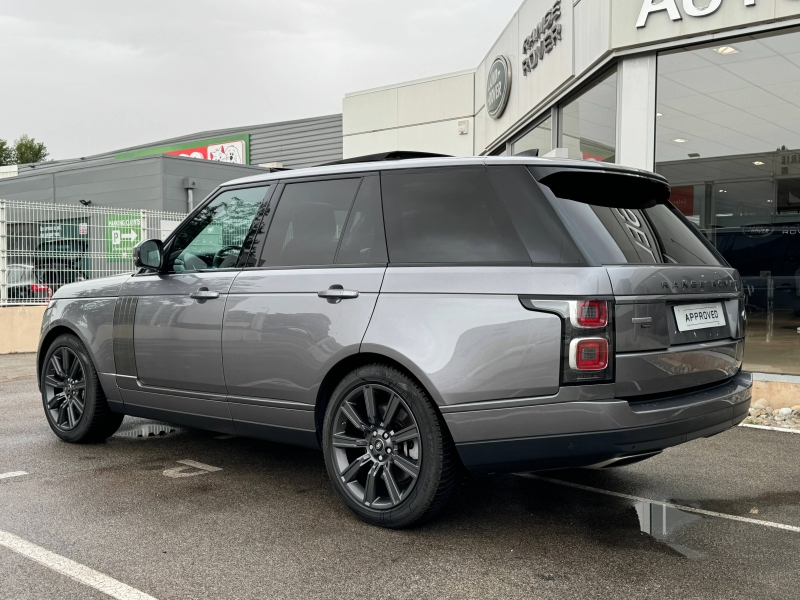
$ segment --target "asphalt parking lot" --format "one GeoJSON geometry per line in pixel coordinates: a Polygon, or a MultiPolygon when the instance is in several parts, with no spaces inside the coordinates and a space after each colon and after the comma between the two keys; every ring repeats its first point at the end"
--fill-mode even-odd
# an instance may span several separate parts
{"type": "Polygon", "coordinates": [[[539,474],[546,479],[514,475],[464,480],[444,517],[424,527],[406,531],[381,530],[361,523],[341,504],[328,481],[320,452],[182,428],[160,435],[133,438],[142,427],[155,422],[127,418],[118,434],[104,444],[79,446],[61,443],[47,427],[32,372],[32,356],[0,357],[0,598],[109,598],[102,592],[54,569],[52,556],[63,557],[128,586],[117,597],[170,599],[187,598],[533,598],[798,598],[800,589],[800,435],[742,428],[676,448],[641,464],[604,471],[562,471],[539,474]],[[17,545],[50,551],[40,561],[10,548],[17,545]],[[23,471],[28,474],[2,478],[3,474],[23,471]],[[659,503],[688,507],[686,512],[659,503]]]}

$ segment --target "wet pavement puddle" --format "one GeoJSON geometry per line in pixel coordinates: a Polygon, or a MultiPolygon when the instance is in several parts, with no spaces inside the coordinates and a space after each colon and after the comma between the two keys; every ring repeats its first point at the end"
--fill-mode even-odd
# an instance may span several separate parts
{"type": "Polygon", "coordinates": [[[686,526],[703,519],[704,517],[694,514],[660,503],[641,501],[634,504],[639,521],[641,531],[647,534],[688,558],[702,558],[703,554],[693,549],[677,543],[672,539],[673,535],[686,526]]]}
{"type": "MultiPolygon", "coordinates": [[[[798,533],[800,533],[800,527],[786,524],[708,510],[690,506],[677,505],[673,503],[656,501],[645,498],[538,475],[531,473],[518,473],[517,476],[541,481],[576,489],[623,499],[632,502],[637,514],[641,531],[651,536],[686,557],[696,559],[703,558],[703,554],[676,541],[688,526],[699,523],[710,517],[717,518],[798,533]]],[[[754,508],[748,512],[753,515],[758,514],[758,510],[754,508]]]]}
{"type": "Polygon", "coordinates": [[[178,428],[168,425],[152,424],[148,424],[131,429],[117,432],[114,437],[137,438],[161,437],[178,432],[178,428]]]}

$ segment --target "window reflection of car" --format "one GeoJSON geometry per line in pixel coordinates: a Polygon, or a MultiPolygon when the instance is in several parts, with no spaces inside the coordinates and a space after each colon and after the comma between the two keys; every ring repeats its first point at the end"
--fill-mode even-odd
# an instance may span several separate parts
{"type": "Polygon", "coordinates": [[[795,273],[795,290],[794,305],[793,307],[795,316],[800,316],[800,266],[795,273]]]}
{"type": "Polygon", "coordinates": [[[37,259],[36,271],[41,281],[56,291],[61,287],[68,284],[89,279],[88,275],[81,267],[81,260],[69,259],[37,259]]]}
{"type": "Polygon", "coordinates": [[[37,247],[36,269],[42,282],[48,285],[54,292],[64,285],[89,279],[87,272],[87,262],[88,242],[84,240],[73,240],[67,239],[44,242],[37,247]]]}
{"type": "Polygon", "coordinates": [[[747,227],[731,227],[719,228],[716,232],[716,247],[731,265],[738,270],[746,287],[753,290],[748,295],[748,305],[755,309],[766,310],[769,296],[768,292],[771,279],[773,292],[773,309],[800,309],[798,303],[800,263],[800,247],[796,236],[786,234],[783,227],[770,227],[771,232],[765,235],[748,231],[747,227]]]}
{"type": "Polygon", "coordinates": [[[27,301],[34,302],[46,302],[52,294],[52,289],[44,282],[43,282],[34,266],[25,264],[12,264],[7,267],[7,286],[9,300],[21,302],[27,301]]]}

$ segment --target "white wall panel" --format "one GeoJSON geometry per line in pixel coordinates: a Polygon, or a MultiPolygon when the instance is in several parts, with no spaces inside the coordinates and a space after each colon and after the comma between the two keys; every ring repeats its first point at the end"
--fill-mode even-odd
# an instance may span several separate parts
{"type": "Polygon", "coordinates": [[[610,28],[611,0],[583,0],[574,6],[574,50],[575,74],[579,75],[588,68],[610,50],[610,28]]]}
{"type": "Polygon", "coordinates": [[[343,139],[343,159],[383,152],[393,151],[398,149],[398,129],[394,128],[385,130],[353,135],[346,135],[343,139]]]}
{"type": "Polygon", "coordinates": [[[775,9],[775,18],[787,18],[800,16],[800,3],[796,0],[776,0],[775,9]]]}
{"type": "Polygon", "coordinates": [[[474,119],[469,117],[469,126],[469,134],[458,134],[458,119],[402,128],[398,129],[398,150],[412,150],[438,153],[457,156],[469,156],[473,155],[474,119]]]}
{"type": "Polygon", "coordinates": [[[377,91],[345,96],[343,103],[343,132],[345,136],[352,134],[398,127],[397,112],[398,88],[392,88],[377,91]]]}
{"type": "Polygon", "coordinates": [[[457,118],[472,117],[474,113],[474,72],[453,76],[447,76],[430,81],[409,85],[403,85],[397,88],[397,125],[401,127],[457,118]]]}

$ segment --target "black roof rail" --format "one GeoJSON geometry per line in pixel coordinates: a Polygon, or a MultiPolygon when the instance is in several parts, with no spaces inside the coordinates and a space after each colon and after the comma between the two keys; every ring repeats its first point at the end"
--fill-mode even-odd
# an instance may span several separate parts
{"type": "Polygon", "coordinates": [[[411,151],[392,151],[344,159],[327,163],[321,166],[340,165],[358,163],[387,161],[402,160],[422,158],[450,158],[453,156],[434,153],[411,151]]]}

